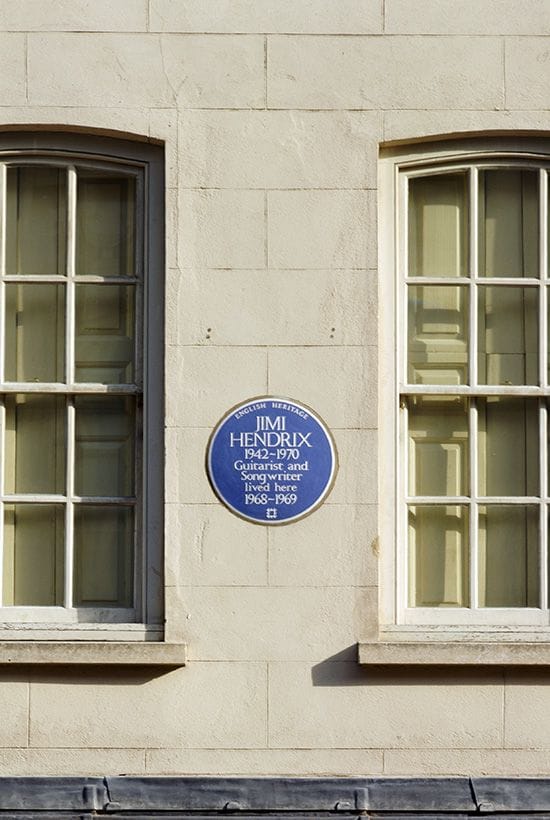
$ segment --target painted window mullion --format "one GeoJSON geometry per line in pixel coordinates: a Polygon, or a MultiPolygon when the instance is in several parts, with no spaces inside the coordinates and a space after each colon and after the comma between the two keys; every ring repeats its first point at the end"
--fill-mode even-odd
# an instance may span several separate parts
{"type": "MultiPolygon", "coordinates": [[[[479,176],[477,167],[471,167],[469,177],[470,184],[469,197],[469,270],[470,275],[469,296],[469,385],[477,388],[478,378],[477,366],[478,336],[477,286],[478,272],[479,244],[478,238],[479,222],[478,204],[479,200],[479,176]]],[[[478,542],[478,505],[476,500],[478,493],[478,421],[477,404],[475,398],[469,398],[469,451],[470,493],[471,499],[469,514],[470,607],[475,610],[479,605],[479,565],[478,542]]]]}
{"type": "MultiPolygon", "coordinates": [[[[548,507],[543,500],[539,505],[540,513],[540,548],[539,561],[540,581],[539,585],[540,597],[540,604],[543,609],[548,609],[548,507]]],[[[542,500],[548,497],[548,418],[547,405],[546,401],[541,401],[539,411],[539,429],[541,445],[540,450],[540,490],[542,500]]]]}
{"type": "Polygon", "coordinates": [[[470,472],[470,498],[469,533],[470,547],[469,551],[470,563],[470,606],[473,610],[479,607],[479,563],[478,540],[478,504],[477,500],[478,494],[478,415],[476,399],[471,399],[469,411],[469,450],[470,472]]]}
{"type": "Polygon", "coordinates": [[[397,611],[401,615],[404,608],[411,605],[411,568],[412,564],[410,552],[411,548],[408,529],[408,507],[404,500],[408,493],[409,455],[408,426],[408,405],[406,400],[401,400],[398,417],[399,423],[399,435],[401,442],[403,457],[401,468],[398,478],[399,485],[398,490],[400,516],[398,531],[403,535],[399,542],[407,547],[402,552],[402,559],[399,563],[401,570],[397,572],[396,587],[397,611]]]}

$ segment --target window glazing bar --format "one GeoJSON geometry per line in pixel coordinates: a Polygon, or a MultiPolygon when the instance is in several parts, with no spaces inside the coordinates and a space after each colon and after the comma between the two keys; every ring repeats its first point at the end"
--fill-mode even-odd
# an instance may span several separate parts
{"type": "Polygon", "coordinates": [[[47,393],[69,395],[91,394],[96,395],[110,394],[117,395],[140,395],[141,389],[135,384],[123,384],[83,383],[69,384],[57,383],[17,382],[6,382],[0,385],[0,392],[5,394],[24,393],[47,393]]]}
{"type": "MultiPolygon", "coordinates": [[[[67,170],[68,178],[67,182],[68,198],[66,310],[66,322],[65,377],[67,383],[72,384],[75,379],[75,296],[76,232],[77,176],[75,167],[71,166],[67,170]]],[[[65,551],[64,574],[64,606],[72,609],[73,603],[74,554],[74,520],[72,498],[74,489],[75,447],[75,413],[74,400],[70,396],[67,401],[66,486],[67,500],[65,506],[65,551]]]]}
{"type": "Polygon", "coordinates": [[[550,387],[541,388],[533,385],[524,386],[506,385],[487,385],[475,387],[470,387],[466,385],[434,385],[424,384],[420,385],[406,384],[401,387],[400,392],[403,397],[418,395],[442,395],[465,396],[479,397],[492,396],[530,396],[541,397],[550,396],[550,387]]]}
{"type": "MultiPolygon", "coordinates": [[[[482,287],[490,287],[494,285],[505,285],[511,287],[540,287],[540,281],[538,278],[526,277],[501,277],[492,276],[484,278],[476,278],[476,284],[482,287]]],[[[468,285],[473,281],[471,277],[443,277],[429,276],[420,277],[416,276],[406,278],[406,283],[417,286],[438,285],[468,285]]]]}
{"type": "MultiPolygon", "coordinates": [[[[548,172],[542,168],[539,172],[539,275],[540,279],[539,318],[539,383],[545,389],[548,385],[548,215],[548,172]]],[[[549,568],[548,553],[548,505],[541,502],[539,527],[540,531],[539,578],[540,602],[541,607],[547,610],[549,605],[549,595],[548,572],[549,568]]],[[[542,498],[546,500],[548,493],[548,402],[543,400],[539,407],[540,463],[539,485],[542,498]]]]}

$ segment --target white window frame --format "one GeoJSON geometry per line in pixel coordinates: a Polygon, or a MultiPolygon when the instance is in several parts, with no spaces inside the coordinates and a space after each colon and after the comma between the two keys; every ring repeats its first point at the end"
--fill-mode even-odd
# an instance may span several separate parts
{"type": "MultiPolygon", "coordinates": [[[[141,447],[136,441],[136,499],[133,503],[138,523],[134,563],[134,607],[130,609],[75,607],[72,601],[72,540],[69,532],[65,567],[64,606],[0,606],[0,640],[33,639],[141,641],[163,639],[163,447],[162,430],[164,386],[163,363],[164,326],[164,260],[163,256],[164,170],[162,147],[105,137],[60,133],[12,132],[0,134],[0,184],[5,192],[6,169],[9,164],[21,164],[66,166],[68,175],[67,279],[63,276],[7,276],[3,269],[0,287],[0,308],[3,303],[4,282],[66,282],[69,292],[77,282],[106,281],[100,277],[74,275],[75,247],[76,166],[121,171],[136,178],[136,265],[137,271],[135,307],[136,317],[136,375],[134,384],[117,386],[114,391],[109,387],[76,383],[70,371],[66,375],[67,385],[4,382],[0,371],[0,392],[58,394],[71,396],[107,393],[135,395],[142,406],[138,425],[142,427],[141,447]]],[[[74,407],[68,411],[69,428],[67,462],[68,489],[72,486],[71,428],[74,424],[74,407]]],[[[66,345],[69,363],[74,345],[74,317],[66,316],[66,345]]],[[[0,481],[0,503],[17,503],[18,496],[4,494],[3,481],[0,481]]],[[[5,216],[0,215],[0,251],[5,245],[5,216]]],[[[46,498],[42,495],[36,500],[67,501],[66,496],[46,498]]],[[[0,354],[4,346],[3,329],[0,325],[0,354]]],[[[67,303],[70,310],[75,301],[69,298],[67,303]]],[[[124,285],[130,285],[130,277],[124,277],[124,285]]],[[[31,495],[24,495],[24,501],[32,501],[31,495]]]]}
{"type": "MultiPolygon", "coordinates": [[[[406,500],[407,448],[404,438],[403,411],[398,408],[403,393],[416,394],[510,395],[550,397],[550,385],[547,374],[547,305],[550,274],[546,267],[548,240],[548,176],[550,169],[550,140],[525,137],[500,137],[452,140],[384,149],[379,162],[379,199],[380,207],[379,240],[380,392],[379,412],[380,450],[379,490],[380,496],[380,555],[379,640],[402,641],[461,639],[505,640],[509,637],[535,641],[550,641],[550,608],[548,585],[548,517],[541,514],[541,543],[540,566],[541,608],[494,608],[474,609],[443,607],[412,608],[407,605],[407,573],[406,500]],[[410,176],[496,164],[500,167],[511,165],[541,169],[539,228],[539,278],[535,281],[520,279],[513,284],[519,286],[528,282],[540,291],[539,321],[540,381],[538,386],[519,387],[445,388],[405,385],[405,345],[407,323],[404,276],[407,245],[406,180],[410,176]]],[[[547,476],[547,452],[541,456],[540,499],[502,497],[503,502],[538,503],[541,510],[548,508],[550,497],[547,476]]],[[[477,204],[474,187],[471,191],[468,237],[472,259],[476,260],[476,232],[470,229],[476,220],[477,204]]],[[[540,433],[546,441],[548,409],[540,409],[540,433]]],[[[470,336],[475,334],[477,315],[470,303],[470,336]]],[[[457,284],[462,280],[447,277],[444,284],[457,284]]],[[[475,559],[470,574],[475,577],[475,559]]]]}

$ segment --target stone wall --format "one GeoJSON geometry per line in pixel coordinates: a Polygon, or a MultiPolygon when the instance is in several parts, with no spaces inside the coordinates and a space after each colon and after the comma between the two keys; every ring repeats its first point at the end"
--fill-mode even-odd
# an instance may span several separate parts
{"type": "Polygon", "coordinates": [[[377,166],[379,143],[466,132],[527,130],[540,133],[550,128],[550,4],[543,0],[176,0],[3,0],[0,15],[0,126],[83,129],[163,141],[166,149],[166,513],[165,520],[167,637],[189,643],[189,666],[171,672],[10,669],[0,671],[0,774],[485,774],[550,774],[549,689],[547,672],[477,668],[453,670],[360,668],[355,645],[369,631],[377,596],[377,166]],[[341,464],[336,486],[325,504],[310,517],[286,527],[268,529],[238,520],[215,501],[204,472],[204,450],[213,425],[228,408],[246,398],[266,394],[288,396],[314,407],[334,432],[341,464]]]}

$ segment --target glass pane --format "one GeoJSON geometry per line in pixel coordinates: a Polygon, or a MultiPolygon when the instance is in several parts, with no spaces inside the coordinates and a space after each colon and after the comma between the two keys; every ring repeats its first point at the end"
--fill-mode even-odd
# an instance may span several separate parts
{"type": "Polygon", "coordinates": [[[505,385],[538,384],[538,289],[500,286],[479,287],[478,305],[479,347],[478,358],[479,384],[505,385]]]}
{"type": "Polygon", "coordinates": [[[64,507],[60,505],[17,504],[5,506],[4,526],[3,585],[3,605],[19,605],[46,606],[63,605],[64,542],[64,507]]]}
{"type": "Polygon", "coordinates": [[[8,381],[59,382],[64,379],[65,289],[63,285],[37,284],[6,284],[6,351],[5,376],[8,381]]]}
{"type": "Polygon", "coordinates": [[[10,166],[7,171],[6,258],[6,273],[13,274],[41,275],[48,274],[64,274],[66,265],[67,186],[66,181],[66,170],[46,167],[28,166],[20,168],[10,166]]]}
{"type": "Polygon", "coordinates": [[[508,170],[501,169],[481,172],[479,176],[479,275],[491,277],[537,277],[539,273],[538,268],[538,172],[532,171],[508,170]]]}
{"type": "Polygon", "coordinates": [[[75,377],[77,382],[108,383],[132,383],[134,376],[134,301],[135,291],[132,286],[102,285],[83,284],[76,287],[76,354],[75,377]]]}
{"type": "Polygon", "coordinates": [[[101,171],[89,171],[79,170],[77,188],[77,231],[76,244],[77,250],[76,273],[82,275],[115,276],[133,276],[135,272],[134,244],[135,230],[135,182],[132,178],[101,171]]]}
{"type": "Polygon", "coordinates": [[[490,607],[535,607],[539,605],[538,562],[538,508],[534,506],[508,505],[488,506],[479,507],[479,606],[490,607]]]}
{"type": "Polygon", "coordinates": [[[75,605],[86,606],[131,607],[133,599],[133,509],[128,507],[86,506],[75,507],[75,605]]]}
{"type": "Polygon", "coordinates": [[[134,492],[134,399],[130,398],[105,396],[105,397],[80,397],[76,399],[76,438],[75,491],[77,495],[90,496],[131,496],[134,492]]]}
{"type": "Polygon", "coordinates": [[[409,398],[409,494],[422,496],[445,495],[449,496],[465,495],[468,491],[468,419],[467,404],[465,400],[454,397],[414,398],[409,398]]]}
{"type": "Polygon", "coordinates": [[[462,384],[467,382],[468,345],[467,341],[468,325],[468,287],[444,286],[410,286],[408,292],[408,378],[411,383],[422,384],[462,384]]]}
{"type": "Polygon", "coordinates": [[[467,200],[467,182],[465,174],[461,173],[409,179],[409,276],[467,276],[468,258],[467,225],[468,221],[467,200]]]}
{"type": "Polygon", "coordinates": [[[61,397],[38,395],[19,395],[5,397],[6,418],[5,449],[5,485],[7,493],[63,493],[65,488],[65,463],[66,429],[65,399],[61,397]]]}
{"type": "Polygon", "coordinates": [[[478,434],[479,494],[490,496],[533,496],[539,493],[539,443],[538,400],[507,397],[489,397],[478,401],[478,434]]]}
{"type": "Polygon", "coordinates": [[[468,508],[464,506],[430,506],[412,506],[409,511],[409,593],[410,605],[419,607],[452,606],[469,606],[468,555],[468,508]]]}

